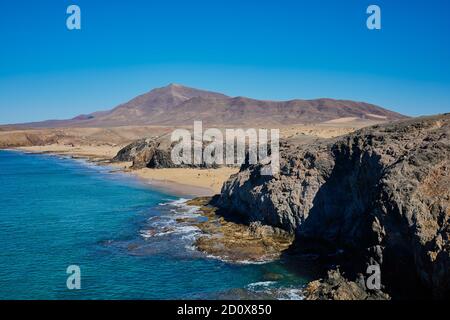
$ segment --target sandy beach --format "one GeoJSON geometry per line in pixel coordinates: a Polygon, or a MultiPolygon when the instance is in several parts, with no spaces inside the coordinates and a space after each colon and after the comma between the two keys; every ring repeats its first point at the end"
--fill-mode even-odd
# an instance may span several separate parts
{"type": "Polygon", "coordinates": [[[123,146],[97,145],[79,145],[49,144],[51,145],[22,147],[14,148],[15,149],[33,153],[50,153],[62,155],[68,155],[68,156],[85,158],[92,161],[96,161],[109,160],[113,158],[122,147],[123,146]]]}
{"type": "Polygon", "coordinates": [[[219,193],[224,182],[233,174],[238,172],[240,168],[226,168],[210,169],[200,169],[178,168],[154,169],[147,168],[129,171],[133,174],[143,179],[153,186],[164,188],[177,193],[181,193],[194,196],[210,196],[219,193]]]}
{"type": "MultiPolygon", "coordinates": [[[[119,171],[134,175],[152,186],[180,196],[209,196],[219,193],[224,182],[233,174],[238,172],[239,168],[200,169],[176,168],[152,169],[148,168],[138,169],[131,169],[131,163],[123,162],[111,162],[112,158],[126,145],[138,137],[144,136],[150,133],[164,133],[170,129],[159,127],[124,127],[101,129],[96,128],[70,129],[58,130],[60,135],[58,142],[31,146],[16,146],[14,149],[35,153],[46,153],[70,156],[76,158],[82,158],[100,165],[109,165],[119,171]]],[[[331,138],[355,131],[359,128],[373,123],[369,121],[356,121],[352,118],[343,118],[342,121],[337,121],[312,125],[295,125],[280,127],[281,138],[298,142],[302,141],[306,142],[321,138],[331,138]]],[[[5,146],[15,141],[24,134],[35,131],[21,131],[3,132],[0,139],[5,146]]],[[[41,137],[43,132],[49,135],[55,134],[54,130],[47,129],[37,132],[41,137]]]]}
{"type": "Polygon", "coordinates": [[[122,146],[118,146],[100,145],[96,146],[90,145],[86,146],[80,145],[75,146],[71,145],[52,144],[52,145],[41,146],[21,147],[14,149],[32,153],[54,154],[70,156],[76,158],[82,158],[100,165],[110,165],[118,170],[138,177],[151,186],[177,195],[194,197],[199,196],[210,196],[219,193],[224,182],[233,174],[238,172],[239,168],[198,169],[182,168],[176,168],[154,169],[146,168],[134,170],[130,169],[131,163],[127,162],[109,162],[115,156],[122,146]]]}

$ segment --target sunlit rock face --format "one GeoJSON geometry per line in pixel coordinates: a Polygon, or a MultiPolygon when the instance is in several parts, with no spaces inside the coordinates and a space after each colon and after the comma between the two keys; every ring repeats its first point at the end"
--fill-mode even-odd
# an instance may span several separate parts
{"type": "Polygon", "coordinates": [[[348,257],[342,268],[349,266],[350,273],[364,272],[369,264],[381,265],[383,283],[389,291],[401,287],[405,282],[414,283],[428,294],[437,297],[448,297],[450,288],[450,244],[449,240],[450,200],[450,113],[439,116],[419,118],[365,128],[340,138],[301,145],[286,143],[281,146],[281,168],[279,175],[269,177],[260,175],[261,165],[242,167],[239,173],[231,177],[225,184],[216,205],[233,212],[251,221],[258,221],[295,233],[298,247],[322,253],[342,249],[348,257]]]}

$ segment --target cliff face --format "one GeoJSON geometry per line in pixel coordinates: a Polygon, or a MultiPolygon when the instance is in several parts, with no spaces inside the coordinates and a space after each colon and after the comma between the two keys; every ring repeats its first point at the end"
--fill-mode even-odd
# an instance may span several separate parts
{"type": "Polygon", "coordinates": [[[448,296],[450,291],[450,114],[414,119],[362,129],[352,134],[336,139],[307,145],[293,146],[286,143],[281,146],[280,165],[280,174],[274,177],[260,176],[261,166],[243,166],[240,172],[227,181],[217,202],[218,206],[237,213],[251,221],[259,221],[296,233],[298,248],[306,248],[321,253],[324,247],[330,250],[342,249],[348,253],[349,263],[356,272],[364,272],[368,264],[376,264],[381,267],[382,281],[389,291],[412,281],[425,288],[436,297],[448,296]]]}

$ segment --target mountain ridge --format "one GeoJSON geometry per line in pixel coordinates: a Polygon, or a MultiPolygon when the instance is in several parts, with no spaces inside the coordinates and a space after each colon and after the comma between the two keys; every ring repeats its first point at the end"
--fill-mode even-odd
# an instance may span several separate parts
{"type": "Polygon", "coordinates": [[[355,121],[361,120],[390,121],[408,118],[403,115],[369,103],[325,98],[305,100],[295,99],[285,101],[267,100],[260,100],[242,96],[231,97],[221,93],[192,88],[172,83],[167,86],[154,89],[138,96],[109,110],[80,115],[68,120],[51,120],[13,125],[35,128],[58,127],[96,127],[142,125],[191,125],[193,120],[199,120],[211,125],[233,124],[238,125],[276,125],[310,123],[318,123],[343,118],[350,118],[355,121]]]}

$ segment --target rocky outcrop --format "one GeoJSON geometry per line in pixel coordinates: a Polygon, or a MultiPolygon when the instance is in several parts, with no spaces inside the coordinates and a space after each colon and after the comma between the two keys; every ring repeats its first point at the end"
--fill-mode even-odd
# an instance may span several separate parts
{"type": "Polygon", "coordinates": [[[264,226],[257,222],[253,223],[248,226],[223,216],[217,211],[217,208],[207,205],[211,198],[197,198],[187,202],[187,205],[195,206],[199,207],[198,211],[202,217],[202,221],[194,224],[201,232],[195,242],[195,246],[198,250],[211,256],[225,261],[238,263],[259,262],[267,262],[279,258],[283,251],[287,249],[292,244],[294,237],[285,231],[268,226],[264,226]]]}
{"type": "Polygon", "coordinates": [[[134,142],[121,149],[113,159],[113,161],[122,162],[132,162],[132,168],[136,169],[148,167],[149,168],[172,168],[179,167],[177,168],[194,167],[214,167],[203,164],[197,165],[191,164],[175,164],[171,158],[171,153],[172,149],[175,144],[170,141],[170,135],[162,135],[164,136],[141,139],[134,142]]]}
{"type": "MultiPolygon", "coordinates": [[[[171,153],[173,147],[179,142],[172,142],[169,133],[162,136],[140,139],[126,146],[118,152],[118,153],[112,160],[116,162],[132,162],[132,168],[136,169],[148,167],[149,168],[217,168],[223,166],[215,163],[207,163],[203,161],[199,164],[194,164],[194,155],[192,151],[191,164],[175,164],[172,160],[171,153]]],[[[202,152],[208,144],[204,141],[202,152]]],[[[224,145],[223,150],[226,150],[224,145]]]]}
{"type": "Polygon", "coordinates": [[[308,285],[304,291],[305,299],[308,300],[387,300],[391,297],[381,291],[377,290],[368,290],[365,285],[363,278],[360,278],[356,281],[349,281],[337,270],[330,270],[324,280],[317,280],[310,283],[308,285]]]}
{"type": "Polygon", "coordinates": [[[118,152],[118,153],[113,159],[113,161],[124,162],[132,162],[132,167],[136,169],[145,167],[162,168],[168,168],[175,167],[175,165],[170,158],[170,146],[168,143],[164,143],[168,139],[157,137],[147,138],[138,140],[126,146],[118,152]]]}
{"type": "Polygon", "coordinates": [[[382,282],[394,298],[399,291],[403,296],[420,292],[437,297],[448,297],[450,290],[450,142],[450,114],[438,116],[419,118],[362,129],[354,133],[335,139],[297,146],[286,143],[281,145],[280,174],[270,177],[260,175],[261,165],[243,166],[240,171],[226,182],[215,204],[222,208],[236,213],[250,222],[257,221],[289,231],[296,235],[296,249],[328,254],[342,249],[345,254],[341,267],[352,281],[365,271],[368,265],[377,265],[381,267],[382,282]]]}

